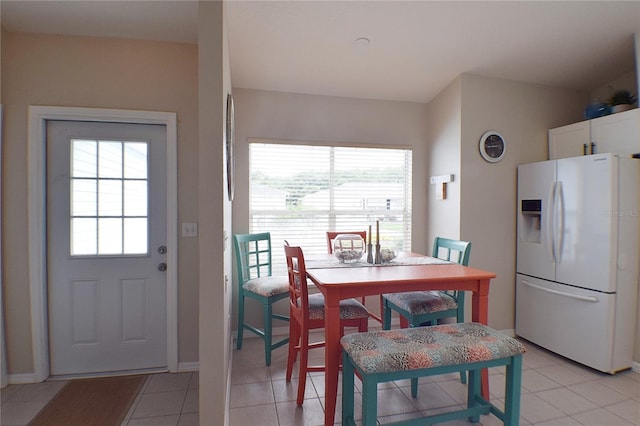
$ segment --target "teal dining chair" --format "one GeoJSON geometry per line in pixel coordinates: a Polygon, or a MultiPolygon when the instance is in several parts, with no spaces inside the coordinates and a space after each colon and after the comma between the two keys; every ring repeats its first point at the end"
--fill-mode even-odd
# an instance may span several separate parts
{"type": "Polygon", "coordinates": [[[287,275],[277,276],[272,275],[272,260],[271,237],[269,232],[251,234],[234,234],[234,243],[237,271],[238,293],[238,316],[237,349],[242,349],[244,329],[246,329],[256,334],[264,340],[265,360],[267,366],[271,365],[271,352],[275,349],[288,343],[288,337],[273,343],[272,328],[273,320],[290,321],[288,316],[273,313],[273,304],[280,300],[289,298],[289,284],[287,275]],[[250,324],[245,321],[245,304],[247,299],[253,299],[262,305],[263,329],[250,324]]]}
{"type": "MultiPolygon", "coordinates": [[[[464,291],[418,291],[414,292],[407,292],[387,294],[383,294],[383,329],[389,330],[391,325],[391,310],[395,311],[408,322],[410,327],[417,327],[423,325],[437,325],[438,320],[451,317],[456,318],[457,323],[464,323],[464,291]]],[[[471,248],[470,242],[456,240],[440,237],[436,237],[434,241],[432,257],[450,261],[454,261],[464,266],[468,266],[471,248]]],[[[466,384],[466,376],[461,372],[461,382],[466,384]]]]}

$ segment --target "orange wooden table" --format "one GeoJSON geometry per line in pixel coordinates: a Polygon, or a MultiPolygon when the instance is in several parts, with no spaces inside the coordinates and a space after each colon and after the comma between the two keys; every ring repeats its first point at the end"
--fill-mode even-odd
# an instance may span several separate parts
{"type": "MultiPolygon", "coordinates": [[[[497,276],[493,273],[456,264],[436,264],[384,266],[342,267],[326,267],[314,268],[311,261],[307,261],[307,275],[324,295],[325,301],[325,425],[334,425],[340,357],[341,359],[339,312],[339,300],[370,295],[420,290],[463,290],[472,292],[472,321],[487,325],[488,313],[488,297],[490,280],[497,276]]],[[[489,400],[488,373],[485,369],[482,375],[482,396],[489,400]]]]}

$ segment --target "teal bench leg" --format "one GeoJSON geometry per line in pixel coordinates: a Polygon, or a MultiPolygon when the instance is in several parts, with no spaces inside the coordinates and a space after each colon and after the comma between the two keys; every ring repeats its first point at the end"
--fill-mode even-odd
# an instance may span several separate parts
{"type": "Polygon", "coordinates": [[[362,422],[362,426],[377,426],[377,381],[374,374],[362,377],[362,407],[363,405],[362,413],[363,417],[362,422]]]}
{"type": "Polygon", "coordinates": [[[511,363],[506,368],[505,408],[504,421],[504,426],[516,426],[519,424],[520,410],[521,387],[522,355],[517,355],[512,357],[511,363]]]}
{"type": "MultiPolygon", "coordinates": [[[[468,391],[467,408],[473,408],[479,405],[477,398],[481,396],[481,370],[478,369],[474,370],[470,370],[468,373],[468,391]]],[[[479,422],[480,418],[478,415],[468,417],[469,422],[475,423],[479,422]]]]}

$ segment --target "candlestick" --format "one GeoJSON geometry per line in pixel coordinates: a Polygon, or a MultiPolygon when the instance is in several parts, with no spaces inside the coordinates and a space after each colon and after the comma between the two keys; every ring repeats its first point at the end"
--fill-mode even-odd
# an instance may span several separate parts
{"type": "Polygon", "coordinates": [[[381,264],[381,248],[380,244],[376,244],[376,248],[375,259],[374,263],[377,264],[381,264]]]}
{"type": "Polygon", "coordinates": [[[376,245],[379,245],[379,220],[377,220],[376,223],[376,245]]]}
{"type": "Polygon", "coordinates": [[[367,263],[372,264],[374,263],[373,254],[372,244],[368,242],[367,247],[367,263]]]}
{"type": "Polygon", "coordinates": [[[369,233],[368,244],[371,245],[372,243],[372,227],[373,226],[369,225],[369,233]]]}

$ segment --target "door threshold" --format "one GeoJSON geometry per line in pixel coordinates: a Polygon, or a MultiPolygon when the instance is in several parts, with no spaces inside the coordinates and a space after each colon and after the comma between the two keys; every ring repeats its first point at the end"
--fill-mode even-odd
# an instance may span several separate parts
{"type": "Polygon", "coordinates": [[[115,371],[101,372],[59,375],[52,375],[47,378],[48,381],[56,381],[78,379],[123,376],[148,374],[165,373],[169,372],[168,367],[159,367],[157,368],[152,368],[136,370],[129,370],[115,371]]]}

